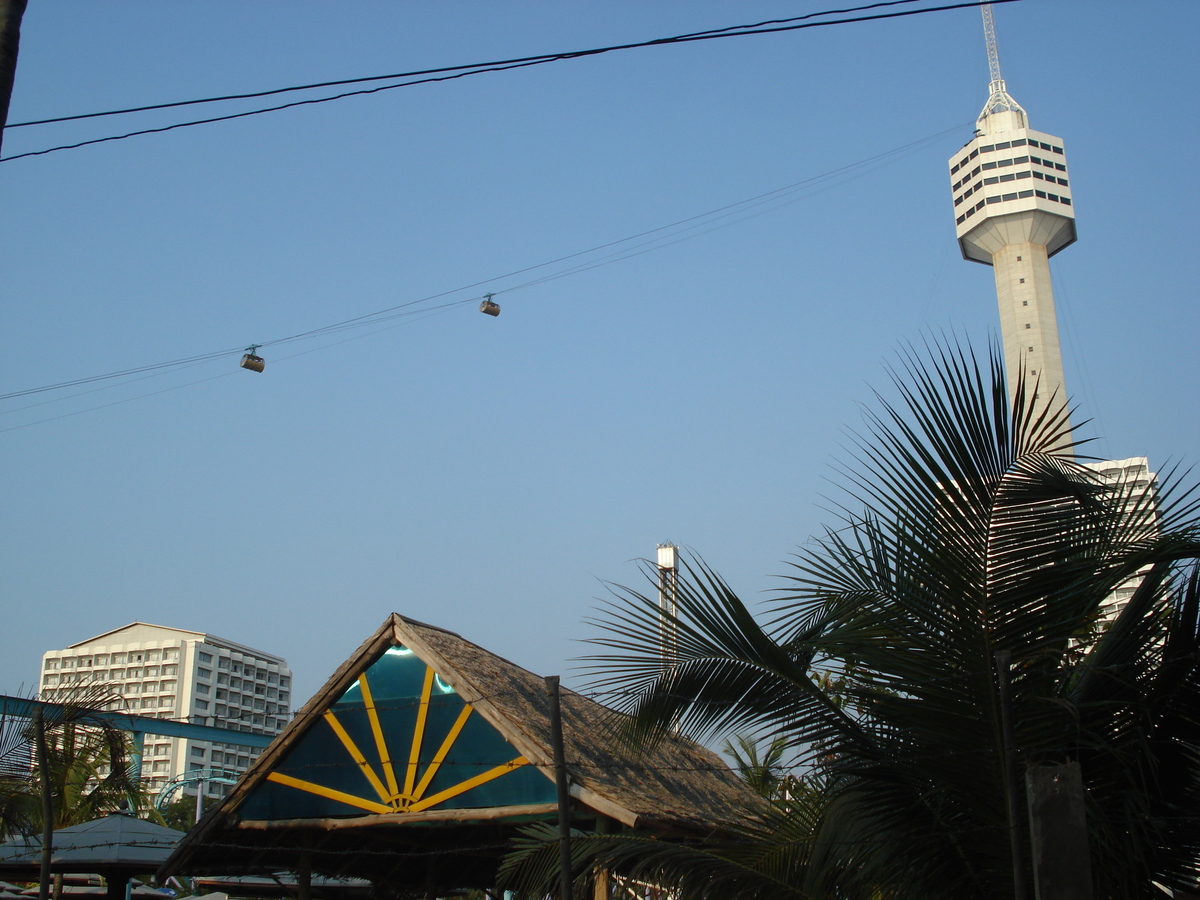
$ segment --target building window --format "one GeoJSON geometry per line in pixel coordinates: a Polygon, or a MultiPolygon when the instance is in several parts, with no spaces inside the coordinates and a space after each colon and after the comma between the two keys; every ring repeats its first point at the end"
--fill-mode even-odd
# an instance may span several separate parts
{"type": "Polygon", "coordinates": [[[166,665],[161,668],[162,675],[176,675],[178,670],[177,665],[166,665]]]}
{"type": "Polygon", "coordinates": [[[126,661],[126,654],[122,653],[114,653],[112,656],[112,664],[124,664],[126,661]]]}
{"type": "Polygon", "coordinates": [[[207,680],[211,680],[212,676],[212,670],[204,668],[197,668],[197,677],[202,678],[207,680]]]}
{"type": "Polygon", "coordinates": [[[1022,261],[1023,257],[1019,255],[1016,259],[1018,260],[1016,261],[1022,261]]]}
{"type": "Polygon", "coordinates": [[[208,701],[200,699],[195,699],[195,705],[196,709],[201,710],[208,710],[208,701]]]}
{"type": "Polygon", "coordinates": [[[197,693],[204,694],[208,694],[210,690],[209,686],[205,684],[197,683],[196,688],[197,693]]]}
{"type": "Polygon", "coordinates": [[[1034,192],[1031,190],[1027,190],[1019,192],[1018,196],[1021,198],[1025,198],[1032,197],[1034,192]]]}
{"type": "Polygon", "coordinates": [[[1046,193],[1039,190],[1035,190],[1035,196],[1041,198],[1046,198],[1046,193]]]}
{"type": "Polygon", "coordinates": [[[202,758],[205,756],[205,750],[203,747],[193,746],[190,751],[192,756],[202,758]]]}
{"type": "Polygon", "coordinates": [[[1006,181],[1014,181],[1016,176],[1012,173],[1007,173],[999,176],[999,181],[1005,182],[1006,181]]]}
{"type": "Polygon", "coordinates": [[[147,657],[148,661],[158,661],[160,658],[160,650],[148,650],[147,657]]]}
{"type": "Polygon", "coordinates": [[[1025,329],[1031,329],[1031,324],[1027,323],[1025,325],[1025,329]]]}
{"type": "Polygon", "coordinates": [[[1027,143],[1026,139],[1018,139],[1011,142],[1011,147],[1025,146],[1027,143]]]}
{"type": "Polygon", "coordinates": [[[1061,199],[1060,197],[1060,202],[1067,205],[1071,205],[1071,201],[1070,199],[1066,197],[1062,197],[1061,199]]]}
{"type": "Polygon", "coordinates": [[[223,657],[219,658],[217,664],[219,669],[228,670],[230,669],[230,659],[223,657]]]}
{"type": "Polygon", "coordinates": [[[1019,283],[1024,284],[1025,282],[1025,278],[1020,278],[1019,281],[1019,283]]]}
{"type": "Polygon", "coordinates": [[[202,651],[198,651],[197,655],[199,662],[206,663],[211,663],[213,658],[212,654],[202,651]]]}
{"type": "Polygon", "coordinates": [[[994,196],[986,198],[986,203],[989,204],[997,203],[1001,202],[1001,198],[998,196],[994,196]]]}
{"type": "Polygon", "coordinates": [[[1026,307],[1028,306],[1028,301],[1022,301],[1022,305],[1026,307]]]}
{"type": "Polygon", "coordinates": [[[1059,184],[1063,186],[1069,186],[1067,180],[1063,178],[1059,177],[1061,178],[1057,178],[1058,185],[1059,184]]]}
{"type": "Polygon", "coordinates": [[[1017,157],[1013,159],[1013,164],[1022,163],[1026,163],[1030,161],[1030,158],[1027,156],[1020,156],[1022,157],[1017,157]]]}
{"type": "Polygon", "coordinates": [[[984,185],[989,185],[998,183],[1000,179],[996,175],[988,178],[984,179],[984,185]]]}
{"type": "Polygon", "coordinates": [[[997,166],[997,162],[984,162],[981,168],[985,170],[991,169],[995,169],[997,166]]]}

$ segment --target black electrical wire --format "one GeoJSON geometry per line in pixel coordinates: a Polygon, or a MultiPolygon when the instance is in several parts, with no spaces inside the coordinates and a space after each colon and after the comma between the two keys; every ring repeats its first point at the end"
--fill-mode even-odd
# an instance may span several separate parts
{"type": "Polygon", "coordinates": [[[783,24],[826,15],[833,15],[917,2],[917,0],[890,0],[863,6],[815,13],[783,19],[769,20],[749,25],[733,26],[650,41],[645,43],[614,46],[585,51],[572,51],[451,66],[382,75],[327,81],[239,94],[233,94],[98,112],[72,115],[8,124],[7,129],[57,123],[233,100],[250,99],[306,90],[440,74],[487,67],[520,63],[533,63],[608,52],[612,50],[699,39],[703,36],[718,36],[723,33],[783,24]]]}
{"type": "MultiPolygon", "coordinates": [[[[905,17],[927,13],[983,6],[987,0],[978,0],[925,8],[814,22],[800,20],[909,3],[917,0],[889,0],[865,6],[826,11],[785,19],[632,43],[466,66],[455,66],[423,71],[452,73],[337,94],[332,96],[296,101],[271,107],[189,121],[86,140],[0,158],[4,162],[149,134],[161,133],[181,128],[248,117],[300,106],[310,105],[422,84],[452,80],[478,74],[522,68],[552,62],[584,58],[616,51],[741,36],[787,32],[802,29],[905,17]]],[[[7,127],[20,127],[204,103],[312,89],[319,87],[409,77],[404,75],[390,75],[299,86],[249,94],[210,98],[18,123],[7,127]]],[[[992,0],[997,3],[1019,2],[1019,0],[992,0]]]]}

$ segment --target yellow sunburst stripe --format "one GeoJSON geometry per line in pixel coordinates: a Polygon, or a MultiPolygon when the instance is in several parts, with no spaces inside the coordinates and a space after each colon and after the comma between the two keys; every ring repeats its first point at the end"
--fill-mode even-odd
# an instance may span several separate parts
{"type": "Polygon", "coordinates": [[[272,772],[267,775],[267,779],[278,783],[375,813],[391,813],[395,811],[389,806],[295,778],[276,772],[272,772]]]}
{"type": "Polygon", "coordinates": [[[416,803],[409,807],[408,812],[413,813],[422,811],[468,791],[475,787],[495,779],[529,762],[522,755],[509,762],[501,765],[421,801],[416,803]]]}
{"type": "Polygon", "coordinates": [[[412,800],[419,800],[434,777],[463,728],[472,711],[471,705],[465,705],[428,767],[412,795],[412,800]]]}
{"type": "Polygon", "coordinates": [[[389,751],[366,676],[364,672],[359,679],[359,683],[371,726],[376,747],[387,782],[389,797],[398,794],[398,784],[389,751]]]}
{"type": "Polygon", "coordinates": [[[381,800],[385,801],[389,799],[390,795],[353,740],[336,717],[331,711],[327,711],[323,716],[372,786],[381,800]]]}
{"type": "Polygon", "coordinates": [[[413,736],[409,760],[406,772],[404,788],[404,796],[411,797],[416,779],[416,775],[427,719],[434,676],[434,672],[431,667],[426,666],[424,681],[413,736]]]}

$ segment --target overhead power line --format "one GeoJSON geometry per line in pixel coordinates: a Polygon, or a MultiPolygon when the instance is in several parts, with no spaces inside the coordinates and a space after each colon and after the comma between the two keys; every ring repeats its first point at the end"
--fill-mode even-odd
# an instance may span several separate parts
{"type": "MultiPolygon", "coordinates": [[[[985,0],[979,0],[890,12],[815,21],[809,20],[913,3],[919,0],[888,0],[867,5],[812,13],[799,16],[617,45],[400,73],[329,81],[258,91],[35,120],[11,124],[8,128],[26,127],[203,104],[255,98],[316,89],[399,79],[411,79],[397,83],[286,103],[269,107],[149,128],[26,152],[0,158],[3,162],[155,133],[254,116],[300,106],[311,105],[423,84],[453,80],[469,76],[589,57],[618,51],[743,36],[786,32],[819,27],[866,22],[981,6],[985,0]]],[[[994,0],[1001,3],[1020,2],[1016,0],[994,0]]]]}

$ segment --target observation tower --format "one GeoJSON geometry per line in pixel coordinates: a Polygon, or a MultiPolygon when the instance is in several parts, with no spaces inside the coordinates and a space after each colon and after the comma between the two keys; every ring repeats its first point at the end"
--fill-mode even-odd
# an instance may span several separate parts
{"type": "Polygon", "coordinates": [[[982,7],[990,74],[989,97],[977,121],[975,137],[948,161],[956,221],[956,234],[964,259],[993,266],[1010,392],[1015,390],[1018,374],[1025,365],[1030,388],[1037,383],[1036,399],[1062,401],[1065,396],[1063,369],[1048,259],[1076,240],[1074,208],[1062,138],[1030,129],[1025,110],[1008,94],[1000,70],[990,3],[982,7]]]}

